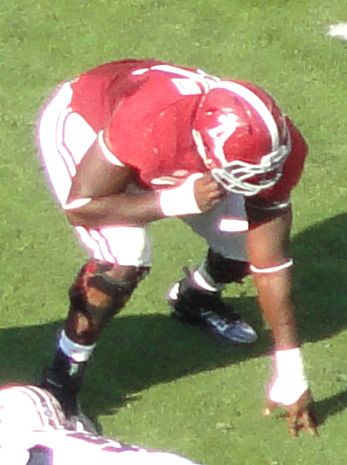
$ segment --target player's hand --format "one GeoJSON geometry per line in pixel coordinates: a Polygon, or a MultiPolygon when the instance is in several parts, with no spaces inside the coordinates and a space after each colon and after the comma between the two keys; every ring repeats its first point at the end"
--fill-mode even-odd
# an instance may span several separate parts
{"type": "Polygon", "coordinates": [[[288,433],[295,438],[302,429],[312,436],[318,435],[317,426],[318,428],[318,423],[312,408],[313,398],[310,390],[308,388],[294,404],[287,406],[282,405],[269,400],[266,407],[264,408],[263,413],[265,416],[269,416],[274,409],[278,407],[283,407],[286,409],[286,413],[282,415],[288,419],[288,433]]]}
{"type": "Polygon", "coordinates": [[[210,172],[206,173],[200,178],[195,181],[194,190],[196,202],[202,212],[208,211],[216,205],[226,193],[225,189],[220,185],[217,182],[212,176],[210,172]]]}

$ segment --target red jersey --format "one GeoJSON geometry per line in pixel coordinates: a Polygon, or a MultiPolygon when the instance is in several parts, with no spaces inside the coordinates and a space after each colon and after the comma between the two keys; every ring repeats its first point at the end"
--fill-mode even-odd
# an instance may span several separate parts
{"type": "MultiPolygon", "coordinates": [[[[140,180],[149,187],[155,179],[177,174],[186,175],[193,172],[207,171],[198,153],[192,135],[192,121],[204,88],[197,86],[192,90],[192,94],[185,94],[184,83],[190,79],[183,76],[176,76],[172,73],[154,70],[150,72],[145,71],[151,66],[161,66],[161,62],[128,60],[103,65],[80,76],[73,84],[73,92],[72,109],[81,114],[97,133],[102,130],[107,131],[111,150],[122,163],[133,168],[138,172],[140,180]]],[[[174,68],[180,71],[184,72],[183,68],[174,68]]]]}
{"type": "MultiPolygon", "coordinates": [[[[126,60],[104,64],[81,75],[72,83],[73,95],[71,107],[85,119],[97,133],[105,131],[108,137],[108,147],[120,162],[136,170],[142,183],[153,188],[161,184],[172,185],[174,180],[181,179],[195,172],[206,172],[207,168],[198,152],[192,133],[193,121],[202,96],[211,81],[216,82],[218,78],[206,74],[201,70],[181,67],[153,60],[126,60]]],[[[302,171],[307,148],[304,140],[293,124],[289,122],[292,139],[292,151],[286,161],[282,178],[273,188],[261,193],[261,197],[273,200],[280,200],[286,196],[297,182],[302,171]]]]}

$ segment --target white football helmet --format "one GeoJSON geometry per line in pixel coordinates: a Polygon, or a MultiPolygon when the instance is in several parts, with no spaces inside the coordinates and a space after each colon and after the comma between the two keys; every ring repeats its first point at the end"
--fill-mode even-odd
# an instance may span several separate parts
{"type": "Polygon", "coordinates": [[[193,135],[199,154],[202,158],[206,167],[211,170],[213,176],[226,190],[248,196],[252,196],[273,186],[281,177],[283,165],[291,150],[291,141],[285,117],[271,96],[259,87],[249,83],[233,81],[218,81],[202,97],[193,126],[193,135]]]}
{"type": "Polygon", "coordinates": [[[31,385],[10,385],[0,388],[0,431],[6,431],[6,433],[15,432],[43,431],[55,429],[67,429],[69,425],[67,420],[60,405],[54,396],[44,389],[31,385]]]}

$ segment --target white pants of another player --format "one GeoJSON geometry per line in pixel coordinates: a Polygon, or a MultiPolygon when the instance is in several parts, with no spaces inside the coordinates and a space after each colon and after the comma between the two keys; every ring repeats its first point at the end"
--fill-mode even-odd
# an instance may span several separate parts
{"type": "MultiPolygon", "coordinates": [[[[88,123],[77,113],[72,111],[70,107],[73,93],[70,83],[65,83],[57,91],[42,112],[38,126],[37,135],[38,146],[49,182],[57,200],[61,206],[65,205],[71,186],[71,180],[76,172],[76,168],[89,148],[98,136],[88,123]]],[[[245,236],[248,226],[244,204],[244,197],[237,194],[230,194],[213,209],[205,213],[182,218],[195,232],[205,239],[211,248],[226,257],[238,260],[247,260],[245,249],[245,236]]],[[[89,252],[92,257],[98,260],[128,266],[149,266],[151,262],[151,249],[148,225],[140,227],[116,225],[97,229],[87,228],[79,226],[75,228],[81,243],[89,252]]]]}
{"type": "Polygon", "coordinates": [[[144,449],[126,445],[106,438],[93,436],[86,433],[79,433],[63,430],[38,431],[24,432],[19,430],[16,435],[7,435],[0,439],[0,461],[1,465],[46,465],[74,465],[78,464],[89,465],[199,465],[194,462],[173,453],[144,449]]]}

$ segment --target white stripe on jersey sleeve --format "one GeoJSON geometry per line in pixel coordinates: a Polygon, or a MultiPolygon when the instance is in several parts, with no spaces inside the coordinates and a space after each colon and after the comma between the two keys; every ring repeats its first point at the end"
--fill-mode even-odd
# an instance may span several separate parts
{"type": "Polygon", "coordinates": [[[104,131],[103,130],[99,132],[98,137],[98,141],[104,155],[107,160],[112,164],[117,166],[124,167],[125,165],[108,149],[105,143],[103,135],[104,135],[104,131]]]}

